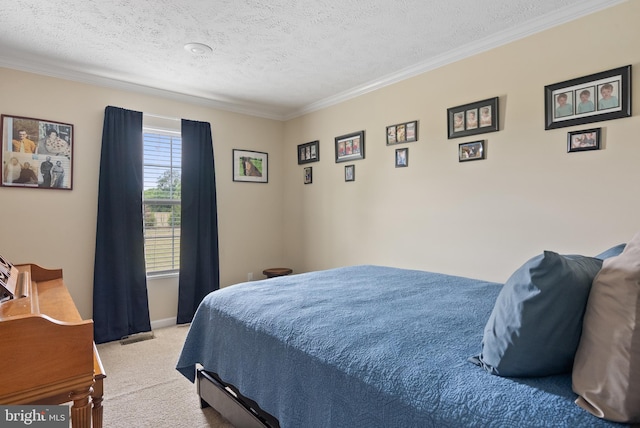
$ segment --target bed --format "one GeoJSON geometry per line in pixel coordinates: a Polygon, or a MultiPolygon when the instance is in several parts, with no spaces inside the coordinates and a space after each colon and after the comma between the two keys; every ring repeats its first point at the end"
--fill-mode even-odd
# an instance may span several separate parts
{"type": "MultiPolygon", "coordinates": [[[[208,390],[212,385],[241,404],[265,426],[298,427],[454,427],[485,426],[508,427],[586,427],[625,426],[595,417],[576,405],[570,373],[538,377],[507,377],[493,375],[469,360],[480,352],[483,332],[504,284],[430,272],[381,266],[364,265],[338,268],[238,284],[215,291],[203,300],[193,319],[176,367],[188,379],[199,384],[199,391],[208,390]]],[[[204,402],[218,399],[203,396],[204,402]]]]}

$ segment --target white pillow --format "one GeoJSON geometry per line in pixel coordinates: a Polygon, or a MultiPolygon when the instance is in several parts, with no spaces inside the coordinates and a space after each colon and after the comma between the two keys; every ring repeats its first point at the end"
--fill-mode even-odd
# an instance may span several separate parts
{"type": "Polygon", "coordinates": [[[604,260],[603,267],[594,280],[590,293],[585,313],[582,334],[575,358],[572,374],[573,389],[579,396],[576,402],[582,408],[601,418],[618,422],[635,423],[640,422],[640,232],[627,245],[621,254],[604,260]]]}

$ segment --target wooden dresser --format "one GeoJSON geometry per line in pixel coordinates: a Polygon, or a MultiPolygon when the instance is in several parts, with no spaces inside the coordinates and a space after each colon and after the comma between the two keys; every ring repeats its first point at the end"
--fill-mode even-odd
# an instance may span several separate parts
{"type": "Polygon", "coordinates": [[[49,270],[33,264],[12,266],[12,280],[18,281],[14,298],[0,302],[0,350],[4,363],[0,375],[0,404],[60,404],[71,402],[71,420],[74,428],[102,428],[102,414],[103,380],[106,376],[93,340],[93,321],[82,319],[63,281],[61,269],[49,270]]]}

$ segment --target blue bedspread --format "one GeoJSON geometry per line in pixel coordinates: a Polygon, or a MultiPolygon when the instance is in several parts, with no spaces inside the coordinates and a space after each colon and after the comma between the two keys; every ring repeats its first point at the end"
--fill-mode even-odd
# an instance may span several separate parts
{"type": "Polygon", "coordinates": [[[217,374],[278,419],[283,428],[340,427],[508,427],[577,427],[622,426],[597,419],[574,404],[570,375],[535,378],[503,378],[492,375],[466,360],[480,352],[483,330],[502,284],[421,271],[374,266],[355,266],[244,283],[217,290],[205,298],[195,315],[176,368],[193,383],[196,363],[217,374]]]}

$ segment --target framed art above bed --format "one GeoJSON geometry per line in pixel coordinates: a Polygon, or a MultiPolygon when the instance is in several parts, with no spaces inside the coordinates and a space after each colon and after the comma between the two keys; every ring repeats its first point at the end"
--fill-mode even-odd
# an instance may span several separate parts
{"type": "Polygon", "coordinates": [[[406,148],[395,149],[395,167],[398,168],[404,167],[408,167],[408,162],[409,150],[410,149],[406,148]]]}
{"type": "Polygon", "coordinates": [[[344,172],[345,176],[345,182],[348,182],[355,181],[355,165],[346,165],[345,168],[344,172]]]}
{"type": "Polygon", "coordinates": [[[312,182],[312,167],[305,167],[304,170],[304,184],[311,184],[312,182]]]}
{"type": "Polygon", "coordinates": [[[399,144],[411,142],[414,142],[418,140],[418,120],[414,121],[392,125],[386,127],[386,144],[389,145],[399,144]]]}
{"type": "Polygon", "coordinates": [[[459,162],[463,162],[477,160],[485,159],[486,156],[485,151],[485,144],[484,140],[479,140],[481,141],[477,141],[459,144],[459,150],[458,152],[459,162]]]}
{"type": "Polygon", "coordinates": [[[336,163],[362,159],[365,157],[365,132],[363,131],[356,132],[340,136],[335,138],[335,161],[336,163]]]}
{"type": "Polygon", "coordinates": [[[631,116],[631,65],[617,68],[545,86],[545,130],[584,124],[627,117],[631,116]]]}
{"type": "Polygon", "coordinates": [[[595,150],[600,150],[601,128],[592,129],[568,132],[567,149],[568,152],[573,152],[595,150]]]}
{"type": "Polygon", "coordinates": [[[450,108],[447,110],[448,130],[448,138],[450,139],[485,133],[499,131],[499,114],[498,110],[499,104],[499,97],[492,98],[450,108]]]}

